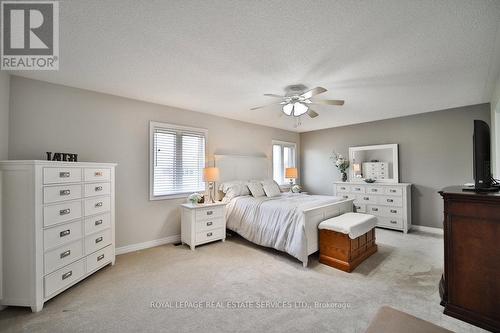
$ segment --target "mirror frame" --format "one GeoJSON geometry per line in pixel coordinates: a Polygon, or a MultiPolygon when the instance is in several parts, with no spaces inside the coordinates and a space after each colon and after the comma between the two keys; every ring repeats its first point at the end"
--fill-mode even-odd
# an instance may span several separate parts
{"type": "Polygon", "coordinates": [[[349,147],[349,160],[350,164],[349,169],[349,182],[364,182],[364,178],[358,178],[354,177],[353,172],[354,153],[359,151],[372,150],[392,149],[392,158],[393,178],[389,179],[377,179],[375,183],[399,183],[399,169],[398,148],[398,144],[384,144],[380,145],[360,146],[353,147],[349,147]]]}

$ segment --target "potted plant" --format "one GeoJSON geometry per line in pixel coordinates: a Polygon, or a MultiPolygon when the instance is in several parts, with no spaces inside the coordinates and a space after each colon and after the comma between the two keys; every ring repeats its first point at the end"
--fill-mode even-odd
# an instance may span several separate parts
{"type": "Polygon", "coordinates": [[[335,152],[334,151],[331,157],[331,158],[334,162],[335,165],[341,173],[342,175],[342,181],[347,181],[347,172],[346,172],[349,167],[349,160],[348,160],[340,154],[335,152]]]}
{"type": "Polygon", "coordinates": [[[188,201],[192,203],[192,204],[196,204],[201,203],[202,199],[203,199],[203,195],[199,193],[194,193],[188,196],[188,201]]]}

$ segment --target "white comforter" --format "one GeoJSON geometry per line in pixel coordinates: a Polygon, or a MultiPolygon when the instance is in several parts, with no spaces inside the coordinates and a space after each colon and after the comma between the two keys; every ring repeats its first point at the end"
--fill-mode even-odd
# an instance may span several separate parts
{"type": "Polygon", "coordinates": [[[259,245],[270,247],[286,252],[307,264],[308,253],[307,252],[308,247],[306,233],[306,229],[303,211],[309,209],[344,200],[340,197],[297,194],[283,194],[275,198],[262,197],[242,196],[234,198],[228,203],[226,212],[227,228],[238,233],[245,238],[259,245]]]}

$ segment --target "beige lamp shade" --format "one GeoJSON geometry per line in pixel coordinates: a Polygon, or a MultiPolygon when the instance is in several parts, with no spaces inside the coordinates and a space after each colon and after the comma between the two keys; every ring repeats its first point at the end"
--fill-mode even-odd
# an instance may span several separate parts
{"type": "Polygon", "coordinates": [[[206,182],[215,182],[219,180],[219,169],[215,167],[206,167],[208,168],[204,168],[203,179],[206,182]]]}
{"type": "Polygon", "coordinates": [[[285,178],[291,179],[295,179],[298,178],[298,172],[297,168],[286,168],[285,171],[285,178]]]}

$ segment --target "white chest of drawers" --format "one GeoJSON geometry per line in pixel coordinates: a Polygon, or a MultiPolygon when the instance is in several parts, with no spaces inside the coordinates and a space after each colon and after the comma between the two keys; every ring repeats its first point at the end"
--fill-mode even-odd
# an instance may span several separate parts
{"type": "Polygon", "coordinates": [[[362,173],[364,177],[364,178],[369,179],[367,178],[376,179],[385,179],[389,178],[389,166],[387,162],[366,162],[362,163],[362,173]]]}
{"type": "Polygon", "coordinates": [[[334,182],[334,195],[349,199],[354,199],[354,204],[356,212],[371,214],[377,216],[377,226],[387,228],[403,231],[406,234],[411,227],[411,184],[403,183],[374,183],[370,184],[364,183],[340,182],[334,182]]]}
{"type": "Polygon", "coordinates": [[[181,239],[182,243],[189,245],[193,251],[195,246],[218,240],[224,241],[226,237],[225,212],[225,203],[219,202],[211,204],[195,205],[188,203],[181,205],[181,239]]]}
{"type": "Polygon", "coordinates": [[[30,306],[33,312],[40,311],[46,301],[108,264],[114,264],[115,258],[115,203],[115,164],[105,163],[85,163],[38,161],[0,161],[2,234],[3,274],[2,305],[30,306]]]}

